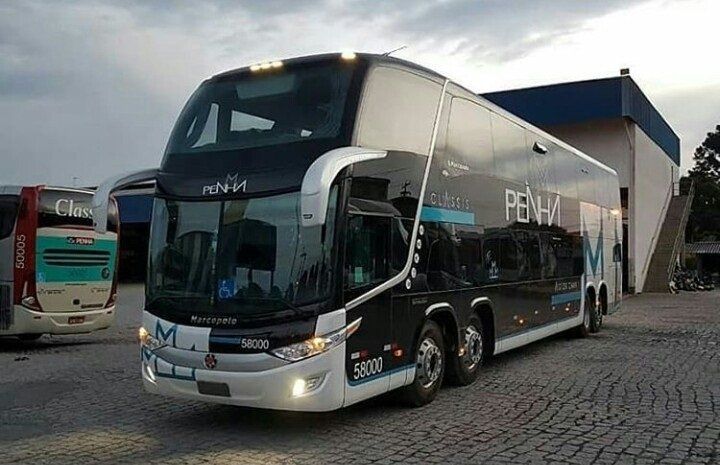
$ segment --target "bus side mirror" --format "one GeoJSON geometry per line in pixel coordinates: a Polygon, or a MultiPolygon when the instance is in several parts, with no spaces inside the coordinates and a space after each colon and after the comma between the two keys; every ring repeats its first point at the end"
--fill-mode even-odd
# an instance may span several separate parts
{"type": "Polygon", "coordinates": [[[335,149],[325,153],[311,164],[304,176],[301,188],[301,224],[305,227],[316,226],[325,224],[330,188],[332,183],[336,176],[345,168],[355,163],[384,158],[388,155],[386,151],[368,149],[352,146],[335,149]]]}
{"type": "Polygon", "coordinates": [[[124,188],[136,183],[155,180],[159,169],[153,168],[117,175],[107,179],[100,184],[96,190],[91,203],[93,219],[94,230],[99,233],[105,233],[107,229],[108,208],[111,194],[116,191],[124,188]]]}

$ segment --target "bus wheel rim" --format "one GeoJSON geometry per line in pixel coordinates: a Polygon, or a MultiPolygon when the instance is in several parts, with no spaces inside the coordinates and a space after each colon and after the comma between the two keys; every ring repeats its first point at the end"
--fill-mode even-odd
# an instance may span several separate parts
{"type": "Polygon", "coordinates": [[[442,371],[443,358],[440,349],[434,340],[428,337],[424,339],[420,345],[418,352],[417,361],[418,378],[425,389],[430,388],[433,384],[437,382],[442,371]]]}
{"type": "Polygon", "coordinates": [[[590,314],[589,310],[586,304],[584,311],[583,319],[583,323],[586,328],[589,328],[590,324],[590,314]]]}
{"type": "Polygon", "coordinates": [[[469,371],[474,370],[478,365],[482,359],[483,343],[481,335],[475,327],[471,325],[465,330],[465,342],[466,346],[468,363],[467,367],[469,371]]]}

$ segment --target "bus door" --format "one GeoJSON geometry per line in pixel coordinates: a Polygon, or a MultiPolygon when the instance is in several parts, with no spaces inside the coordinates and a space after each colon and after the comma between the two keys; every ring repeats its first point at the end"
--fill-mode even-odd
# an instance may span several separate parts
{"type": "MultiPolygon", "coordinates": [[[[346,321],[350,323],[362,317],[359,329],[346,341],[346,371],[347,379],[346,402],[349,403],[385,392],[389,389],[390,377],[386,376],[391,359],[392,331],[391,291],[387,290],[347,311],[346,321]]],[[[356,214],[349,214],[347,220],[344,277],[344,302],[349,302],[386,281],[390,276],[390,242],[392,218],[384,216],[356,214]]]]}

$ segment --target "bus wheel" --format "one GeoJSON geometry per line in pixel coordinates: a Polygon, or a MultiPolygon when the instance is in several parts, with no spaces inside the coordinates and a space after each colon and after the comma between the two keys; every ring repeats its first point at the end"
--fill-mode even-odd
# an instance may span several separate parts
{"type": "Polygon", "coordinates": [[[436,322],[429,320],[423,325],[415,352],[416,369],[413,383],[402,388],[399,393],[402,402],[410,406],[417,407],[430,403],[436,396],[442,384],[445,368],[445,351],[441,329],[436,322]]]}
{"type": "Polygon", "coordinates": [[[586,296],[585,303],[583,310],[583,317],[582,324],[575,329],[575,333],[576,337],[583,338],[588,337],[591,331],[591,322],[594,317],[594,310],[595,306],[590,303],[590,296],[586,296]]]}
{"type": "Polygon", "coordinates": [[[16,336],[22,341],[34,341],[38,339],[43,335],[41,334],[23,334],[16,336]]]}
{"type": "Polygon", "coordinates": [[[463,343],[465,347],[465,352],[461,357],[454,353],[448,353],[448,378],[451,383],[455,385],[462,386],[472,384],[478,377],[484,356],[484,336],[483,327],[480,318],[475,314],[473,314],[468,325],[463,334],[464,338],[463,343]]]}
{"type": "Polygon", "coordinates": [[[595,333],[599,332],[602,326],[603,322],[603,317],[602,310],[600,305],[592,305],[593,309],[591,313],[590,330],[591,333],[595,333]]]}

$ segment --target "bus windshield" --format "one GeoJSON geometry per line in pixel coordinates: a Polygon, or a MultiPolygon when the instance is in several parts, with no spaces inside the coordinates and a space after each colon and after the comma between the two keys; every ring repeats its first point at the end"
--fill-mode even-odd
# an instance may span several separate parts
{"type": "Polygon", "coordinates": [[[148,281],[148,310],[163,311],[165,316],[182,312],[242,315],[264,314],[275,311],[291,309],[326,299],[331,289],[331,257],[337,188],[332,188],[327,227],[300,227],[300,193],[296,192],[267,197],[211,202],[197,202],[156,199],[153,213],[148,281]]]}
{"type": "Polygon", "coordinates": [[[351,68],[339,63],[285,70],[284,68],[266,70],[256,73],[218,77],[207,81],[200,86],[185,106],[172,133],[165,154],[174,154],[232,150],[281,144],[314,139],[334,138],[340,135],[344,110],[352,72],[351,68]]]}

